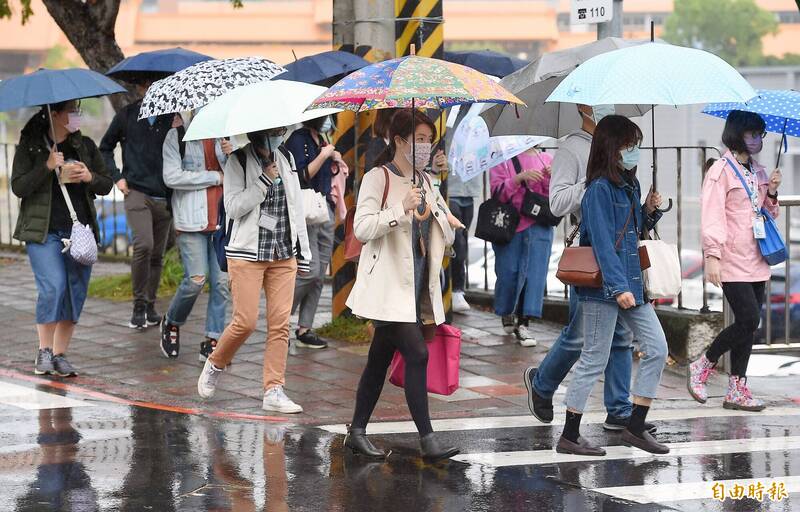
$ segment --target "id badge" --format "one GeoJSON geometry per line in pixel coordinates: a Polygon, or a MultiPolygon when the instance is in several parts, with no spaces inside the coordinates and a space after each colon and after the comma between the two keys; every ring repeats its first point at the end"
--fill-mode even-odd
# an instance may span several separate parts
{"type": "Polygon", "coordinates": [[[753,219],[753,230],[755,239],[765,239],[766,235],[765,224],[763,216],[759,215],[753,219]]]}
{"type": "Polygon", "coordinates": [[[258,226],[271,232],[274,231],[277,226],[278,220],[277,218],[266,214],[262,214],[259,219],[258,226]]]}

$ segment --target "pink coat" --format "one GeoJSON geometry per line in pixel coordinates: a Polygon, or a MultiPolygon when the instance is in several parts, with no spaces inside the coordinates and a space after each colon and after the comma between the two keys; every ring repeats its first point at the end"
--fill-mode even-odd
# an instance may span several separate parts
{"type": "MultiPolygon", "coordinates": [[[[729,151],[709,169],[704,181],[701,200],[701,209],[702,215],[701,226],[703,250],[706,257],[711,256],[721,259],[721,282],[756,282],[769,280],[771,275],[770,267],[762,256],[753,232],[753,208],[741,182],[726,160],[727,157],[736,164],[735,156],[729,151]]],[[[779,214],[779,203],[766,197],[769,178],[764,167],[753,160],[759,183],[759,201],[775,219],[779,214]]],[[[742,166],[738,169],[743,172],[742,166]]]]}
{"type": "MultiPolygon", "coordinates": [[[[493,195],[503,185],[502,190],[498,198],[501,202],[511,203],[519,212],[525,195],[525,186],[515,183],[516,171],[512,161],[508,160],[490,169],[490,184],[493,195]]],[[[539,156],[524,154],[516,156],[521,165],[521,170],[542,170],[546,167],[551,167],[553,158],[550,154],[540,152],[539,156]]],[[[551,176],[549,172],[545,172],[542,180],[527,186],[530,190],[549,197],[549,187],[551,176]]],[[[522,215],[516,232],[522,232],[536,222],[532,219],[522,215]]]]}

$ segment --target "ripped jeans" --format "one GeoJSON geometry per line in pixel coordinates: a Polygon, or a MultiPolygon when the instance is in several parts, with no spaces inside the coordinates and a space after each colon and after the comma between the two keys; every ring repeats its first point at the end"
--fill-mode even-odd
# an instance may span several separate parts
{"type": "Polygon", "coordinates": [[[178,288],[166,314],[166,318],[168,323],[178,326],[185,324],[197,298],[203,290],[205,283],[209,282],[210,292],[206,314],[206,336],[215,339],[219,339],[224,329],[226,322],[226,313],[230,298],[229,290],[227,282],[227,274],[221,271],[212,242],[212,233],[184,233],[178,233],[176,241],[179,249],[184,270],[184,277],[178,288]]]}

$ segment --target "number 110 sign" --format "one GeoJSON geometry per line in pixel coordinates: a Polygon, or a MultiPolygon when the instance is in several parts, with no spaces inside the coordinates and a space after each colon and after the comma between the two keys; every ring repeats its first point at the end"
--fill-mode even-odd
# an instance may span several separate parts
{"type": "Polygon", "coordinates": [[[613,16],[612,0],[572,0],[571,5],[571,24],[592,24],[610,21],[613,16]]]}

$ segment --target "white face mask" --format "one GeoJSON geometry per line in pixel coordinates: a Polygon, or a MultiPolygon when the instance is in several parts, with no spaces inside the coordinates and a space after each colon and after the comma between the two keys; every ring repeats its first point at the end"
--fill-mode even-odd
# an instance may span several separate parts
{"type": "Polygon", "coordinates": [[[320,133],[327,133],[333,129],[333,122],[330,117],[329,115],[328,117],[326,117],[322,124],[320,128],[320,133]]]}
{"type": "Polygon", "coordinates": [[[82,118],[81,114],[75,113],[68,113],[68,123],[64,126],[71,134],[79,130],[80,130],[82,118]]]}
{"type": "Polygon", "coordinates": [[[234,135],[230,137],[230,141],[235,150],[239,149],[245,146],[249,143],[249,139],[247,138],[246,134],[237,134],[239,135],[234,135]]]}
{"type": "Polygon", "coordinates": [[[410,145],[405,153],[404,151],[404,156],[409,163],[412,163],[412,157],[415,171],[423,171],[427,166],[431,157],[432,147],[432,143],[428,143],[416,142],[412,148],[412,143],[407,143],[410,145]]]}

